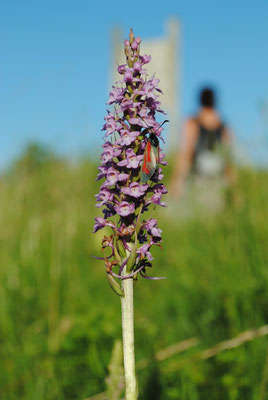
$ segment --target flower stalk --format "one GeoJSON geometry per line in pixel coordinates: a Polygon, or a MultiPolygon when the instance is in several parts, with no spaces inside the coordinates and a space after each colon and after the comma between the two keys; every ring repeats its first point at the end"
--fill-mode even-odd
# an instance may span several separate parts
{"type": "MultiPolygon", "coordinates": [[[[137,400],[137,386],[135,368],[134,336],[134,317],[133,294],[133,278],[129,278],[122,281],[122,287],[125,295],[121,297],[122,326],[123,348],[124,367],[125,375],[125,392],[126,400],[137,400]]],[[[123,276],[126,272],[126,267],[124,267],[123,276]]]]}
{"type": "Polygon", "coordinates": [[[104,180],[96,197],[98,208],[102,207],[103,217],[95,217],[94,232],[104,229],[111,229],[111,235],[103,237],[101,250],[108,256],[97,257],[104,261],[107,275],[110,286],[121,298],[123,346],[126,390],[126,400],[132,400],[137,398],[137,387],[135,373],[134,340],[133,283],[139,276],[149,279],[162,279],[148,276],[146,270],[151,267],[153,258],[150,250],[153,245],[161,247],[161,229],[158,228],[156,219],[150,218],[146,220],[144,216],[149,207],[157,205],[167,207],[161,198],[167,191],[165,185],[160,181],[163,179],[162,166],[168,164],[164,160],[165,156],[159,146],[159,139],[163,141],[161,134],[163,130],[162,124],[156,121],[156,113],[166,114],[160,107],[159,96],[162,92],[158,85],[160,81],[154,77],[149,78],[144,66],[151,61],[151,57],[147,55],[140,55],[140,47],[141,39],[130,30],[129,40],[125,40],[124,45],[126,64],[118,65],[118,72],[123,78],[112,87],[107,105],[114,105],[114,112],[108,111],[103,128],[104,136],[103,151],[100,158],[99,172],[97,180],[104,180]]]}

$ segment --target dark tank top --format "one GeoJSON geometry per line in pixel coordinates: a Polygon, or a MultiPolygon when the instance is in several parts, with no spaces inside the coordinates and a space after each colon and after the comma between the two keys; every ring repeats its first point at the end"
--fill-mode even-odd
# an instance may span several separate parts
{"type": "Polygon", "coordinates": [[[223,135],[224,128],[224,124],[220,123],[217,127],[213,129],[209,129],[203,126],[201,122],[197,119],[196,118],[196,122],[198,125],[199,134],[198,132],[198,138],[195,149],[193,159],[193,171],[196,172],[196,162],[198,155],[202,153],[207,151],[211,152],[215,151],[217,147],[221,144],[223,135]]]}

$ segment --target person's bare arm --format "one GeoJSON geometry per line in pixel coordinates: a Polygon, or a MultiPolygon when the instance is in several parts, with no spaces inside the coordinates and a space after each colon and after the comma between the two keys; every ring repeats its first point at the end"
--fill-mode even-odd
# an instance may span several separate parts
{"type": "Polygon", "coordinates": [[[230,148],[231,142],[231,136],[232,136],[230,131],[229,128],[224,125],[224,127],[222,135],[222,139],[224,146],[228,149],[230,148]]]}
{"type": "Polygon", "coordinates": [[[179,152],[177,153],[176,158],[174,171],[171,179],[170,186],[170,193],[173,198],[177,199],[181,195],[184,186],[185,180],[191,168],[195,148],[198,137],[198,128],[196,123],[194,119],[190,119],[186,121],[184,130],[183,131],[183,139],[182,146],[179,152]]]}
{"type": "Polygon", "coordinates": [[[236,173],[231,157],[231,144],[233,140],[233,132],[232,132],[228,129],[230,128],[224,127],[223,134],[223,144],[225,148],[226,152],[226,161],[227,159],[225,170],[225,177],[230,184],[234,184],[236,180],[236,173]]]}

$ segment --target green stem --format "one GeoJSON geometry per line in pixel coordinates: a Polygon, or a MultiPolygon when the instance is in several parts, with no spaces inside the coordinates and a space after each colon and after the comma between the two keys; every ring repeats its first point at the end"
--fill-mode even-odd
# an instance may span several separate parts
{"type": "MultiPolygon", "coordinates": [[[[142,210],[144,203],[145,202],[142,202],[138,211],[138,213],[136,223],[136,235],[138,235],[140,231],[141,225],[140,219],[142,210]]],[[[136,238],[136,244],[137,242],[137,236],[136,238]]]]}
{"type": "MultiPolygon", "coordinates": [[[[137,400],[137,387],[135,371],[135,364],[134,341],[134,319],[133,296],[133,278],[122,280],[122,288],[124,292],[124,296],[121,297],[122,323],[123,348],[124,362],[125,384],[125,400],[137,400]]],[[[123,275],[126,274],[126,266],[123,271],[123,275]]]]}

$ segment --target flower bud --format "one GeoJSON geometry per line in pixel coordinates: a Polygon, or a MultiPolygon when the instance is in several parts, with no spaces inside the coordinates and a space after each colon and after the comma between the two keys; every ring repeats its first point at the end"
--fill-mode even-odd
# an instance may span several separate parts
{"type": "Polygon", "coordinates": [[[135,40],[134,40],[131,45],[131,47],[133,50],[137,50],[138,46],[138,42],[135,40]]]}
{"type": "Polygon", "coordinates": [[[137,60],[133,66],[134,70],[138,72],[141,72],[141,63],[138,61],[137,60]]]}
{"type": "Polygon", "coordinates": [[[129,40],[130,44],[132,44],[135,38],[133,33],[132,29],[130,29],[129,40]]]}
{"type": "Polygon", "coordinates": [[[130,71],[126,71],[125,75],[124,76],[124,81],[127,82],[132,82],[133,78],[133,76],[131,72],[130,71]]]}

